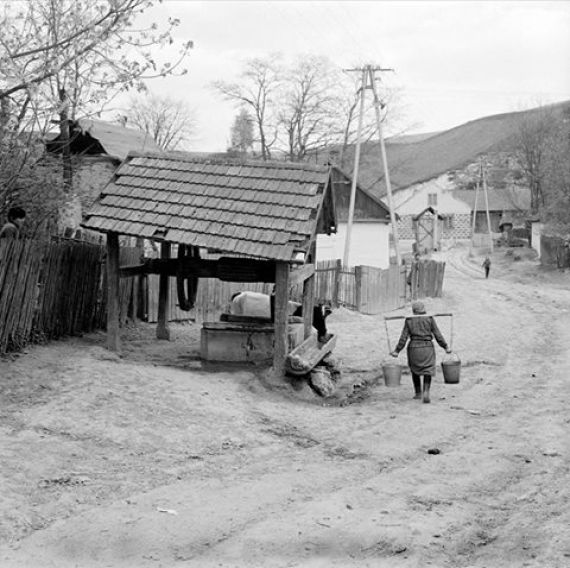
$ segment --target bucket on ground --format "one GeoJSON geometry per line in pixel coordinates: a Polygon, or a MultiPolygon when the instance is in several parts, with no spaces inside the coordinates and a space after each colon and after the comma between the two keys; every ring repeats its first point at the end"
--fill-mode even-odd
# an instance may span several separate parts
{"type": "Polygon", "coordinates": [[[443,360],[441,364],[444,378],[444,382],[447,384],[455,384],[459,383],[460,377],[461,362],[459,358],[456,354],[452,353],[448,359],[443,360]]]}
{"type": "Polygon", "coordinates": [[[396,386],[400,386],[401,380],[402,366],[396,362],[384,362],[382,366],[382,370],[384,378],[385,385],[389,387],[396,386]]]}

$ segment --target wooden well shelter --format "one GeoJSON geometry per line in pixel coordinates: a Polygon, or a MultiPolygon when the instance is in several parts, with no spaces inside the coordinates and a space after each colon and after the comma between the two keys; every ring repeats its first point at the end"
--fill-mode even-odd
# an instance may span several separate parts
{"type": "Polygon", "coordinates": [[[275,338],[273,365],[275,370],[282,373],[288,352],[288,303],[291,287],[303,283],[304,338],[311,334],[314,297],[317,234],[336,233],[337,225],[333,187],[334,167],[302,163],[249,161],[220,158],[200,158],[182,152],[152,153],[129,153],[81,223],[85,228],[106,233],[108,284],[107,344],[110,350],[119,350],[119,277],[147,274],[160,274],[157,338],[168,339],[169,277],[177,277],[180,303],[190,307],[200,278],[214,278],[235,282],[275,282],[274,334],[275,338]],[[160,243],[160,259],[145,259],[137,266],[119,267],[119,239],[120,235],[148,239],[160,243]],[[174,259],[170,256],[174,244],[179,251],[174,259]]]}

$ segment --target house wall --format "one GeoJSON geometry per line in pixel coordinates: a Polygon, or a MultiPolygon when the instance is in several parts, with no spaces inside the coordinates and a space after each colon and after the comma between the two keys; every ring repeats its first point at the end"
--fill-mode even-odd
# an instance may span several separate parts
{"type": "MultiPolygon", "coordinates": [[[[362,265],[383,268],[389,268],[390,252],[389,236],[390,232],[390,224],[378,222],[354,222],[352,226],[349,260],[349,266],[356,266],[362,265]]],[[[340,222],[335,235],[317,235],[317,260],[343,259],[347,224],[340,222]]]]}
{"type": "Polygon", "coordinates": [[[447,218],[441,224],[442,229],[441,236],[442,240],[453,239],[469,239],[471,232],[471,210],[467,204],[453,196],[451,192],[455,187],[454,182],[449,180],[448,175],[445,174],[436,178],[423,183],[415,184],[402,190],[397,191],[394,195],[394,201],[395,209],[400,218],[398,225],[400,239],[404,242],[413,241],[415,237],[412,218],[430,205],[447,218]]]}
{"type": "MultiPolygon", "coordinates": [[[[112,178],[117,167],[116,162],[105,156],[82,156],[73,158],[73,191],[60,212],[60,224],[62,229],[68,228],[75,229],[79,228],[84,212],[90,208],[105,186],[112,178]]],[[[48,155],[45,162],[60,163],[60,158],[48,155]]]]}

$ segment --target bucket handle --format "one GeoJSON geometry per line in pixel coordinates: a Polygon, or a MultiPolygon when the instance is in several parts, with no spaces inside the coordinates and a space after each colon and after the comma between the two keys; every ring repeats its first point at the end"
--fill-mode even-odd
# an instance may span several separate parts
{"type": "Polygon", "coordinates": [[[446,362],[453,361],[460,362],[460,359],[456,352],[451,351],[453,352],[448,353],[443,359],[442,362],[446,362]]]}

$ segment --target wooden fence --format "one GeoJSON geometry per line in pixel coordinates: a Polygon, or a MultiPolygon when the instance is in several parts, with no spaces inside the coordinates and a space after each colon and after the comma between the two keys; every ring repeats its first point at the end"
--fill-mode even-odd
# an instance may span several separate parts
{"type": "MultiPolygon", "coordinates": [[[[13,240],[1,239],[0,244],[0,353],[20,349],[27,343],[69,335],[76,335],[105,327],[107,295],[105,260],[105,249],[100,245],[66,239],[48,244],[27,240],[13,240]]],[[[391,267],[385,270],[364,266],[345,268],[339,260],[318,262],[316,274],[315,296],[318,301],[328,301],[334,306],[344,306],[370,315],[392,310],[402,306],[410,299],[441,296],[442,292],[445,263],[433,261],[421,261],[411,266],[411,284],[407,284],[406,267],[391,267]]],[[[175,278],[170,278],[170,308],[171,320],[192,320],[198,322],[218,320],[234,293],[243,290],[249,290],[270,293],[272,285],[265,283],[247,283],[224,282],[214,279],[200,279],[196,304],[191,312],[182,312],[178,306],[175,278]]],[[[123,326],[128,318],[137,315],[151,322],[156,321],[158,298],[158,276],[122,278],[120,284],[120,319],[123,326]]],[[[140,249],[122,247],[120,265],[138,264],[141,253],[140,249]]]]}
{"type": "MultiPolygon", "coordinates": [[[[106,277],[104,248],[98,245],[66,239],[48,244],[27,240],[1,239],[0,244],[0,353],[20,349],[28,343],[57,338],[68,335],[76,335],[106,327],[106,277]]],[[[121,279],[120,298],[122,323],[133,313],[135,302],[135,278],[121,279]]],[[[121,264],[133,264],[140,254],[139,250],[126,248],[121,251],[121,264]]]]}
{"type": "Polygon", "coordinates": [[[560,269],[568,268],[570,265],[570,249],[566,240],[561,237],[555,236],[542,235],[540,241],[540,261],[542,265],[546,265],[555,266],[560,269]]]}

